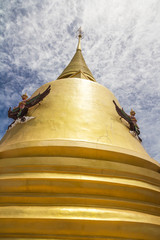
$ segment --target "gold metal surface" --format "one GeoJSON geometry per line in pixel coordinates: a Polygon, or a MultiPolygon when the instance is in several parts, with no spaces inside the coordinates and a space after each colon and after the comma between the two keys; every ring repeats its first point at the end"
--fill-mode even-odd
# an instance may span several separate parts
{"type": "MultiPolygon", "coordinates": [[[[150,170],[150,165],[145,165],[145,168],[119,162],[114,162],[111,157],[110,160],[80,158],[80,151],[77,151],[77,158],[69,157],[41,157],[5,158],[0,160],[0,237],[5,239],[11,237],[16,239],[25,237],[31,239],[31,234],[37,239],[43,236],[43,239],[75,239],[80,240],[93,238],[97,240],[104,239],[137,239],[158,240],[160,235],[159,231],[160,227],[160,176],[157,169],[150,170]]],[[[130,163],[133,163],[133,158],[130,163]]],[[[70,155],[72,151],[70,148],[70,155]]],[[[134,159],[136,162],[136,155],[134,159]]]]}
{"type": "MultiPolygon", "coordinates": [[[[112,101],[114,100],[118,102],[114,96],[109,90],[97,83],[88,80],[71,78],[73,79],[62,79],[51,82],[51,92],[43,101],[40,105],[34,107],[29,111],[29,115],[36,118],[24,124],[17,124],[13,129],[9,130],[1,141],[0,151],[4,151],[7,148],[12,148],[12,145],[18,144],[19,148],[25,143],[29,146],[32,146],[32,141],[38,141],[42,147],[44,141],[50,141],[49,146],[53,142],[59,139],[89,142],[99,144],[103,144],[111,148],[121,148],[121,152],[128,150],[140,154],[144,155],[149,158],[143,147],[137,139],[130,134],[129,130],[120,120],[116,112],[112,101]]],[[[34,95],[44,90],[49,84],[45,84],[36,91],[34,95]]]]}
{"type": "Polygon", "coordinates": [[[111,209],[107,210],[102,208],[98,208],[80,207],[72,207],[62,206],[58,207],[56,206],[48,207],[44,206],[38,207],[32,206],[27,207],[18,206],[13,209],[13,207],[6,207],[0,208],[0,217],[3,218],[16,218],[34,218],[42,219],[40,218],[47,219],[75,219],[75,215],[76,216],[76,220],[108,220],[119,221],[138,222],[148,223],[158,225],[160,225],[160,217],[152,216],[151,215],[138,212],[126,211],[124,211],[116,209],[111,209]]]}

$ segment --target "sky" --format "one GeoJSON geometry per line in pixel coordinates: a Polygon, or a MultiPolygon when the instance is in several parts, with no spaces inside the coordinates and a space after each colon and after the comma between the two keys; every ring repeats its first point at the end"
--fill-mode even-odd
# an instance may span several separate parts
{"type": "Polygon", "coordinates": [[[8,111],[9,107],[17,106],[21,99],[21,94],[27,92],[30,97],[38,87],[46,83],[57,79],[57,78],[68,64],[75,53],[77,45],[76,33],[80,25],[84,33],[84,37],[82,41],[82,52],[88,66],[97,82],[103,85],[112,91],[125,111],[129,114],[131,107],[135,110],[143,141],[143,146],[151,157],[160,162],[160,0],[46,0],[0,0],[0,123],[0,139],[5,134],[7,127],[12,121],[8,116],[8,111]]]}

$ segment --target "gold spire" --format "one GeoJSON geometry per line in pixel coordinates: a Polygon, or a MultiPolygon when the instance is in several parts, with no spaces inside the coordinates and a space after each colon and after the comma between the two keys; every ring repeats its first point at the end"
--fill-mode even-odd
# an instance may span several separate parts
{"type": "Polygon", "coordinates": [[[83,31],[82,33],[81,26],[78,30],[78,43],[76,52],[72,59],[68,65],[57,79],[68,78],[74,78],[72,77],[87,79],[92,81],[96,81],[93,76],[86,63],[82,54],[81,49],[81,40],[83,36],[83,31]]]}
{"type": "Polygon", "coordinates": [[[81,26],[78,30],[78,41],[77,50],[81,50],[81,40],[83,32],[82,33],[81,26]]]}

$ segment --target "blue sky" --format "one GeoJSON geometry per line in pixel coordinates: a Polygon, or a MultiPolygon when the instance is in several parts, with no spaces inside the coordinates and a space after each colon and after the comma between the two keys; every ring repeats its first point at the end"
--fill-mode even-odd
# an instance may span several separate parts
{"type": "Polygon", "coordinates": [[[75,37],[77,29],[81,26],[84,32],[84,38],[82,42],[83,55],[97,82],[105,86],[111,90],[118,99],[125,111],[129,113],[131,108],[135,109],[140,128],[144,147],[151,157],[160,161],[160,54],[160,0],[67,0],[29,0],[25,1],[21,0],[0,0],[0,118],[1,122],[0,131],[0,138],[4,135],[8,125],[12,120],[7,118],[7,113],[10,106],[15,107],[21,99],[21,94],[27,92],[29,96],[39,87],[45,83],[54,80],[59,76],[74,54],[76,49],[77,41],[75,37]]]}

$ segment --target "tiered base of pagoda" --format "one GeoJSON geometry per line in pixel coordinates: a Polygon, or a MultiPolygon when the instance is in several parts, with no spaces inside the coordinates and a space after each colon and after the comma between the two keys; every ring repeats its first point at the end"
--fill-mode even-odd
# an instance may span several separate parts
{"type": "Polygon", "coordinates": [[[86,142],[64,141],[58,141],[50,147],[34,147],[27,149],[14,149],[1,152],[0,169],[0,239],[15,239],[20,240],[37,239],[81,240],[88,239],[101,240],[105,239],[112,240],[118,240],[123,239],[128,240],[137,239],[156,240],[160,239],[160,189],[159,184],[160,176],[158,163],[143,158],[135,154],[127,154],[124,149],[118,152],[102,144],[91,144],[86,142]],[[21,152],[26,155],[21,157],[21,152]],[[37,156],[39,151],[41,157],[37,156]]]}

